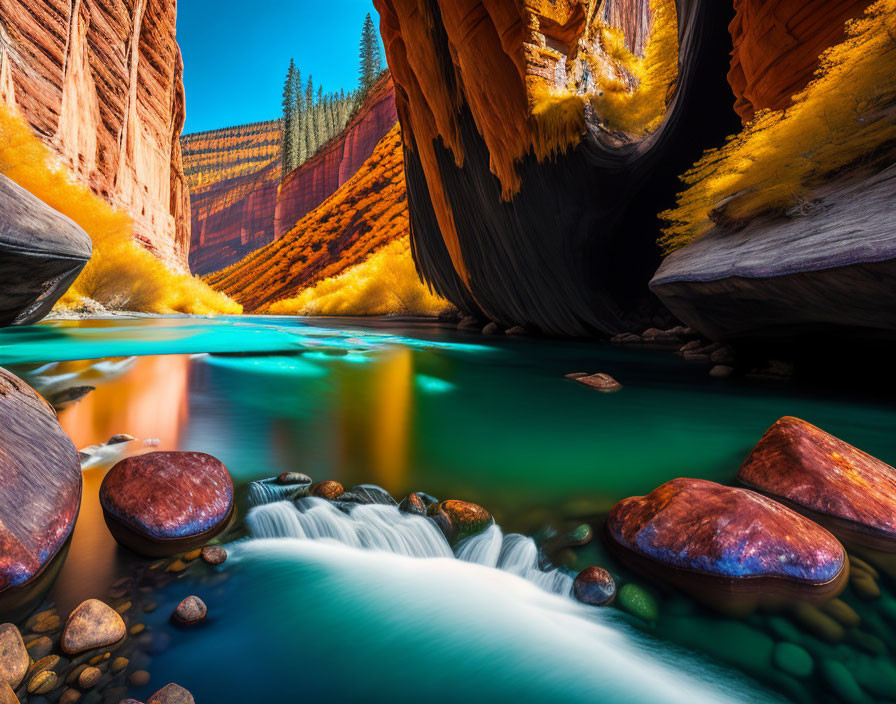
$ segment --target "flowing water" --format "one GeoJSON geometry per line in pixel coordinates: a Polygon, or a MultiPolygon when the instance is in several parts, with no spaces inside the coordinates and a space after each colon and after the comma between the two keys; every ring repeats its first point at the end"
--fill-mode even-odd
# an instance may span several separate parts
{"type": "Polygon", "coordinates": [[[158,608],[140,619],[148,627],[147,666],[153,682],[128,694],[144,700],[161,685],[174,680],[190,689],[200,701],[515,701],[808,701],[873,701],[896,697],[896,600],[886,583],[880,600],[865,603],[848,589],[843,598],[863,619],[842,642],[828,644],[788,614],[756,614],[745,619],[722,618],[629,573],[604,553],[598,539],[564,554],[564,566],[550,564],[537,546],[556,529],[599,520],[617,500],[647,491],[678,475],[731,483],[744,456],[768,426],[783,414],[803,417],[892,464],[896,459],[895,410],[871,397],[769,381],[709,379],[704,366],[686,363],[666,349],[621,349],[605,344],[482,337],[425,324],[242,317],[211,319],[182,318],[60,322],[0,331],[0,361],[49,396],[71,387],[92,386],[96,389],[60,411],[60,421],[80,449],[99,444],[120,432],[139,438],[124,446],[96,447],[84,464],[85,492],[72,548],[50,598],[63,610],[106,592],[114,581],[135,568],[134,558],[116,547],[103,522],[96,495],[105,470],[124,455],[163,448],[208,451],[228,465],[237,486],[239,528],[221,569],[195,564],[153,596],[158,608]],[[341,508],[313,497],[294,501],[286,489],[260,481],[288,470],[353,485],[375,483],[400,500],[409,490],[478,502],[494,513],[498,524],[452,549],[431,522],[378,504],[341,508]],[[585,608],[570,597],[571,574],[592,563],[607,566],[622,583],[633,582],[651,591],[660,604],[657,623],[645,623],[617,609],[585,608]],[[187,594],[198,594],[209,606],[209,622],[191,631],[176,631],[166,619],[187,594]],[[607,396],[562,377],[577,371],[611,373],[625,387],[607,396]],[[815,664],[810,675],[789,673],[778,650],[784,642],[800,644],[815,664]],[[838,667],[845,668],[863,689],[849,692],[838,667]]]}

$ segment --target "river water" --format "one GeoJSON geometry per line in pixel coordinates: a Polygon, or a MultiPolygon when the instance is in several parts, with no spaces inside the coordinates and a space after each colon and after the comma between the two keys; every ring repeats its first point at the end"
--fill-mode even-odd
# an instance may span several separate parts
{"type": "MultiPolygon", "coordinates": [[[[60,412],[60,422],[80,449],[125,432],[138,438],[125,450],[185,449],[209,452],[227,464],[237,485],[239,522],[228,562],[216,571],[196,563],[153,596],[158,607],[142,619],[154,639],[145,660],[153,682],[128,694],[142,699],[172,680],[190,689],[199,702],[298,701],[646,701],[872,701],[896,696],[896,672],[889,658],[896,641],[896,601],[886,585],[881,599],[866,603],[848,590],[843,597],[863,618],[842,642],[828,643],[787,614],[759,614],[740,620],[723,618],[629,574],[606,555],[597,539],[566,556],[568,570],[545,566],[533,541],[553,527],[598,520],[618,500],[682,475],[731,483],[743,458],[768,426],[783,415],[798,415],[892,464],[896,459],[896,410],[872,398],[772,381],[710,379],[705,366],[685,362],[669,350],[464,334],[429,323],[244,317],[228,319],[158,318],[52,322],[0,332],[0,362],[49,396],[67,387],[90,385],[96,390],[60,412]],[[302,471],[313,478],[379,485],[400,500],[409,490],[477,502],[491,511],[500,525],[454,554],[423,518],[407,524],[394,509],[363,507],[348,515],[316,500],[253,506],[248,484],[287,471],[302,471]],[[592,563],[653,592],[661,613],[656,623],[643,623],[618,609],[585,608],[568,597],[570,575],[592,563]],[[209,604],[209,622],[188,632],[174,630],[166,621],[175,605],[191,592],[209,604]],[[606,371],[624,384],[622,392],[605,395],[564,378],[564,373],[606,371]],[[781,664],[781,643],[796,643],[813,657],[811,674],[796,675],[781,664]],[[842,667],[854,678],[843,686],[842,667]]],[[[71,551],[50,597],[63,611],[104,592],[135,567],[134,558],[117,548],[103,523],[96,494],[104,473],[121,455],[104,450],[84,466],[85,493],[71,551]]]]}

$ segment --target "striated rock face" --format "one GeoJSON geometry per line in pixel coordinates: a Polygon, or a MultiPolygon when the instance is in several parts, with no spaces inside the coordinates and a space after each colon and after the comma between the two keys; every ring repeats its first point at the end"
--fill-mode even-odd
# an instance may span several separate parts
{"type": "Polygon", "coordinates": [[[281,167],[279,151],[281,126],[279,121],[185,136],[184,143],[187,171],[194,186],[191,191],[192,229],[190,264],[195,273],[206,274],[218,271],[290,232],[302,219],[349,181],[372,155],[376,146],[397,123],[392,78],[387,72],[372,88],[352,119],[341,133],[280,183],[281,167]],[[215,157],[216,152],[226,167],[220,170],[226,177],[210,183],[206,175],[210,167],[203,162],[215,157]],[[237,169],[235,161],[255,167],[237,169]]]}
{"type": "Polygon", "coordinates": [[[616,504],[609,515],[606,525],[609,544],[621,559],[640,571],[649,572],[707,600],[726,607],[755,606],[758,599],[797,594],[806,599],[828,599],[843,589],[848,570],[844,548],[828,531],[786,507],[754,492],[723,486],[709,481],[679,478],[662,485],[646,496],[628,498],[616,504]]]}
{"type": "Polygon", "coordinates": [[[744,484],[784,502],[820,522],[847,544],[864,546],[896,553],[896,469],[809,423],[794,417],[783,417],[767,431],[741,467],[738,478],[744,484]]]}
{"type": "Polygon", "coordinates": [[[387,73],[372,87],[358,111],[339,136],[329,142],[316,155],[305,162],[284,180],[277,202],[275,221],[275,237],[279,237],[288,232],[307,214],[313,210],[354,176],[372,154],[377,144],[393,128],[397,121],[394,92],[391,75],[387,73]]]}
{"type": "Polygon", "coordinates": [[[109,528],[118,541],[138,553],[153,556],[165,556],[191,550],[202,545],[226,527],[233,511],[233,484],[227,468],[212,456],[197,452],[155,452],[124,459],[114,466],[104,478],[100,491],[100,501],[109,528]]]}
{"type": "Polygon", "coordinates": [[[325,278],[335,276],[365,259],[385,245],[408,235],[408,216],[399,128],[395,126],[377,145],[373,153],[353,177],[324,203],[300,220],[290,232],[231,266],[206,278],[210,285],[239,301],[249,311],[261,309],[275,301],[296,296],[305,288],[325,278]]]}
{"type": "Polygon", "coordinates": [[[757,109],[781,109],[789,106],[791,97],[807,85],[819,63],[819,56],[825,49],[844,39],[844,25],[847,20],[860,16],[873,0],[784,0],[773,2],[762,0],[734,0],[736,15],[730,26],[734,46],[728,78],[736,97],[735,109],[745,122],[751,120],[757,109]]]}
{"type": "Polygon", "coordinates": [[[90,237],[79,226],[0,173],[0,283],[0,326],[15,324],[29,324],[42,318],[65,292],[90,259],[92,248],[90,237]]]}
{"type": "Polygon", "coordinates": [[[0,611],[30,598],[29,590],[66,543],[72,531],[79,512],[82,483],[81,470],[77,450],[61,429],[52,408],[25,383],[5,370],[0,369],[0,505],[0,611]]]}
{"type": "Polygon", "coordinates": [[[415,260],[428,284],[466,313],[485,316],[501,324],[560,334],[614,333],[633,325],[632,312],[643,302],[644,285],[660,260],[654,244],[657,214],[664,195],[674,191],[677,175],[698,156],[701,146],[731,127],[730,92],[724,77],[729,47],[724,30],[733,15],[725,3],[685,0],[674,2],[564,0],[560,2],[409,0],[375,0],[388,59],[396,85],[396,105],[402,128],[415,260]],[[607,57],[606,36],[612,28],[624,32],[626,46],[649,64],[648,38],[656,34],[666,61],[674,68],[668,82],[653,70],[660,106],[653,118],[641,127],[617,127],[600,105],[606,93],[595,85],[596,66],[630,90],[653,83],[639,80],[607,57]]]}
{"type": "Polygon", "coordinates": [[[193,273],[206,274],[226,267],[255,250],[273,241],[275,236],[274,222],[281,171],[280,155],[283,124],[279,120],[183,136],[182,142],[186,173],[190,183],[191,217],[190,269],[193,273]]]}
{"type": "Polygon", "coordinates": [[[896,166],[864,178],[857,174],[837,180],[815,191],[815,203],[809,212],[788,220],[773,216],[754,219],[735,231],[720,226],[666,258],[649,286],[678,318],[713,339],[735,341],[781,337],[809,337],[836,332],[870,338],[896,335],[896,303],[891,294],[896,283],[896,205],[892,196],[896,183],[896,166]]]}
{"type": "Polygon", "coordinates": [[[176,3],[165,0],[111,0],[99,4],[81,0],[1,0],[0,5],[0,101],[17,107],[33,128],[85,184],[112,203],[128,212],[135,222],[135,238],[168,263],[185,269],[189,242],[189,196],[183,174],[179,139],[184,119],[184,97],[181,54],[175,39],[176,3]]]}

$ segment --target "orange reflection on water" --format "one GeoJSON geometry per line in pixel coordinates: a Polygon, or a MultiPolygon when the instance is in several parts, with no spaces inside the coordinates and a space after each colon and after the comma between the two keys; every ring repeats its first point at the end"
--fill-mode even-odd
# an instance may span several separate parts
{"type": "Polygon", "coordinates": [[[126,433],[141,439],[158,439],[161,443],[153,449],[178,449],[182,431],[189,417],[188,397],[189,357],[181,355],[138,357],[133,367],[119,377],[108,381],[87,382],[97,388],[79,402],[59,412],[59,419],[63,428],[79,449],[93,444],[102,443],[115,434],[126,433]]]}

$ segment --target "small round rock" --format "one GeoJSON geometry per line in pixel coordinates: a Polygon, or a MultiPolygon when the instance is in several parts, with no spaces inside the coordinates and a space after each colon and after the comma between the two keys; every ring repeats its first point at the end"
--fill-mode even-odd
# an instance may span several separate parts
{"type": "Polygon", "coordinates": [[[284,472],[277,477],[277,483],[281,485],[310,485],[312,482],[311,478],[302,473],[296,472],[284,472]]]}
{"type": "Polygon", "coordinates": [[[53,671],[45,670],[34,675],[29,681],[27,687],[27,692],[31,695],[38,695],[47,694],[57,687],[59,683],[58,676],[53,671]]]}
{"type": "Polygon", "coordinates": [[[310,488],[310,495],[316,497],[333,500],[339,498],[345,491],[343,486],[337,481],[328,480],[313,484],[310,488]]]}
{"type": "Polygon", "coordinates": [[[219,565],[225,562],[228,556],[226,549],[220,546],[214,545],[202,547],[201,556],[204,561],[209,564],[215,566],[219,565]]]}
{"type": "Polygon", "coordinates": [[[93,688],[99,681],[102,676],[102,671],[96,667],[88,667],[82,670],[78,678],[78,686],[82,689],[87,690],[93,688]]]}
{"type": "Polygon", "coordinates": [[[186,626],[194,625],[200,623],[206,618],[207,612],[207,607],[201,599],[195,596],[189,596],[180,603],[173,614],[173,620],[178,624],[186,626]]]}
{"type": "Polygon", "coordinates": [[[591,566],[581,571],[576,577],[573,584],[574,595],[580,602],[595,606],[607,606],[613,603],[616,597],[616,584],[609,572],[603,568],[596,566],[591,566]]]}
{"type": "Polygon", "coordinates": [[[194,704],[194,699],[190,692],[176,684],[172,683],[155,693],[147,702],[147,704],[194,704]]]}
{"type": "Polygon", "coordinates": [[[146,686],[150,680],[150,673],[145,670],[138,670],[130,674],[128,679],[131,685],[138,687],[146,686]]]}

